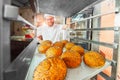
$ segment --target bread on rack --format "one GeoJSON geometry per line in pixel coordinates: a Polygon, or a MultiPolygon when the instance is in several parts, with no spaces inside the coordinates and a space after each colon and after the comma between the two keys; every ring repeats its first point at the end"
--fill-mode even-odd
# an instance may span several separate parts
{"type": "Polygon", "coordinates": [[[104,66],[105,62],[105,59],[102,55],[95,51],[89,51],[85,53],[83,57],[84,63],[88,66],[92,68],[99,68],[103,66],[104,66]]]}
{"type": "Polygon", "coordinates": [[[66,40],[61,40],[60,43],[61,41],[64,45],[64,46],[70,41],[66,40]]]}
{"type": "Polygon", "coordinates": [[[75,45],[69,50],[77,51],[82,57],[84,54],[84,48],[82,46],[75,45]]]}
{"type": "Polygon", "coordinates": [[[64,44],[62,42],[58,41],[54,43],[53,42],[53,46],[56,46],[62,48],[64,47],[64,44]]]}
{"type": "Polygon", "coordinates": [[[47,49],[51,47],[52,46],[48,44],[44,44],[42,45],[38,45],[38,52],[41,53],[45,54],[47,50],[47,49]]]}
{"type": "Polygon", "coordinates": [[[38,52],[41,53],[46,53],[47,49],[51,47],[52,45],[52,41],[48,40],[45,40],[41,42],[38,46],[38,52]]]}
{"type": "Polygon", "coordinates": [[[66,50],[70,50],[75,44],[71,42],[68,42],[65,46],[66,50]]]}
{"type": "Polygon", "coordinates": [[[75,68],[79,66],[81,64],[82,60],[81,56],[78,52],[70,50],[68,50],[64,52],[61,56],[61,57],[64,61],[66,64],[68,68],[75,68]]]}
{"type": "Polygon", "coordinates": [[[49,57],[51,58],[47,58],[41,62],[40,63],[36,68],[34,72],[33,79],[34,80],[64,80],[67,72],[67,68],[63,60],[59,58],[55,57],[49,57]]]}
{"type": "Polygon", "coordinates": [[[49,48],[46,52],[46,57],[59,57],[62,53],[62,48],[61,47],[53,46],[49,48]]]}
{"type": "Polygon", "coordinates": [[[52,45],[52,41],[48,40],[43,40],[41,43],[41,45],[46,44],[52,45]]]}

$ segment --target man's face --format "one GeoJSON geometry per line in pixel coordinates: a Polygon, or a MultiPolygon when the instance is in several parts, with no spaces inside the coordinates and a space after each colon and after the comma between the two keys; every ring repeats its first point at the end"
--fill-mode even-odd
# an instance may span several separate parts
{"type": "Polygon", "coordinates": [[[51,27],[52,26],[54,25],[54,17],[52,16],[47,16],[45,19],[46,24],[51,27]]]}

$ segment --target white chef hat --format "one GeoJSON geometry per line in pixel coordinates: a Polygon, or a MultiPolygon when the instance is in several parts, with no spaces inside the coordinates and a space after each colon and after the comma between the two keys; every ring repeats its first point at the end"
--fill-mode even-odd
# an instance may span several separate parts
{"type": "Polygon", "coordinates": [[[48,14],[44,14],[44,18],[45,18],[49,16],[50,16],[54,17],[54,21],[56,21],[56,19],[55,15],[48,14]]]}
{"type": "Polygon", "coordinates": [[[44,18],[49,17],[47,16],[51,16],[55,18],[55,16],[50,14],[44,14],[44,18]]]}

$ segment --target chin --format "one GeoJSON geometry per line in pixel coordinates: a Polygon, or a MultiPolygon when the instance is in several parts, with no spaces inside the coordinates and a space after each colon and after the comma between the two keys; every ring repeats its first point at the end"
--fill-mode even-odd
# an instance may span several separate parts
{"type": "Polygon", "coordinates": [[[48,27],[49,25],[50,27],[54,25],[54,23],[48,23],[48,27]]]}
{"type": "Polygon", "coordinates": [[[51,27],[54,25],[52,24],[53,25],[47,25],[51,27]]]}

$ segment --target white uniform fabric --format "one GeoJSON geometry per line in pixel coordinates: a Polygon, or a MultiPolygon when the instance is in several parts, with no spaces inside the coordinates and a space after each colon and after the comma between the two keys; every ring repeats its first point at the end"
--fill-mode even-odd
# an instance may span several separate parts
{"type": "Polygon", "coordinates": [[[42,35],[44,41],[45,40],[52,40],[50,41],[54,42],[66,39],[68,40],[67,35],[67,31],[62,29],[62,25],[55,24],[51,27],[50,27],[45,24],[43,26],[38,28],[37,31],[37,36],[42,35]]]}

